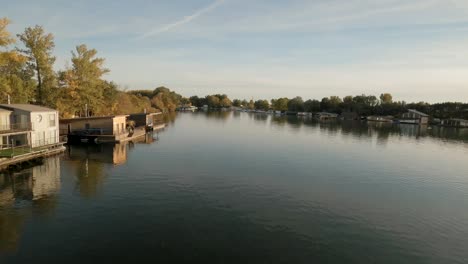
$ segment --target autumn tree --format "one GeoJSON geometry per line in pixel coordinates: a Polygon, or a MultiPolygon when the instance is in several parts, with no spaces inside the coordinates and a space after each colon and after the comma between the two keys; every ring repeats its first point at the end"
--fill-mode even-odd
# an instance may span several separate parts
{"type": "Polygon", "coordinates": [[[45,104],[49,106],[54,106],[57,92],[56,77],[53,69],[53,65],[56,59],[52,54],[52,52],[55,46],[54,41],[54,36],[50,33],[46,33],[41,26],[36,25],[35,27],[29,27],[21,34],[16,35],[23,42],[25,49],[18,49],[23,55],[27,57],[27,64],[31,70],[35,71],[35,76],[37,80],[36,97],[36,101],[40,104],[45,104]]]}
{"type": "Polygon", "coordinates": [[[65,96],[70,99],[70,104],[68,107],[72,108],[72,111],[79,112],[80,115],[87,114],[85,111],[86,107],[90,113],[99,114],[107,111],[108,104],[110,99],[108,96],[115,93],[116,87],[112,87],[113,84],[109,83],[102,79],[103,75],[110,71],[104,67],[104,59],[96,57],[97,53],[96,49],[88,49],[86,45],[82,44],[82,45],[77,46],[75,51],[72,51],[72,67],[68,69],[60,74],[60,82],[66,92],[65,96]]]}
{"type": "Polygon", "coordinates": [[[380,100],[382,104],[389,104],[393,102],[393,98],[391,94],[387,93],[384,93],[380,95],[380,100]]]}
{"type": "Polygon", "coordinates": [[[8,47],[15,42],[15,40],[7,29],[7,27],[10,22],[7,18],[1,18],[0,21],[0,103],[7,103],[8,96],[11,96],[11,103],[27,103],[32,99],[35,83],[32,77],[32,73],[28,68],[26,64],[27,58],[19,53],[15,50],[10,50],[8,47]]]}

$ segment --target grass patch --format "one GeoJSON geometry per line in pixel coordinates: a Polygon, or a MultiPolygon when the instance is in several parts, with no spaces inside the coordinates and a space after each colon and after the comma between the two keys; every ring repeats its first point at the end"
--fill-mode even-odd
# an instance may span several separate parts
{"type": "Polygon", "coordinates": [[[0,152],[0,157],[7,158],[11,158],[17,156],[35,152],[47,149],[49,148],[46,146],[40,146],[42,147],[38,147],[30,149],[29,147],[20,147],[12,149],[11,148],[7,149],[1,149],[0,152]]]}

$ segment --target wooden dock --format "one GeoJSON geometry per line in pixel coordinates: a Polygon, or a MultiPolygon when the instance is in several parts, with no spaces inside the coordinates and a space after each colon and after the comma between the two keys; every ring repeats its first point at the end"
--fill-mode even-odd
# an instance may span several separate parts
{"type": "Polygon", "coordinates": [[[158,124],[149,129],[143,126],[137,127],[131,132],[122,133],[118,135],[68,135],[67,140],[69,144],[76,144],[89,143],[93,144],[106,143],[117,143],[130,141],[141,137],[146,135],[147,131],[157,131],[161,130],[165,128],[165,124],[158,124]]]}
{"type": "Polygon", "coordinates": [[[0,158],[0,171],[8,168],[13,165],[18,165],[26,162],[35,160],[59,154],[65,151],[64,143],[59,143],[48,146],[46,148],[38,150],[33,150],[30,152],[19,155],[14,156],[10,158],[0,158]]]}

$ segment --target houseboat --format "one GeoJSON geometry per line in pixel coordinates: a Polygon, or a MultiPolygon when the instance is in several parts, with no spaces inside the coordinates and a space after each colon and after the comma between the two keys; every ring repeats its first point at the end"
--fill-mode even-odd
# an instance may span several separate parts
{"type": "Polygon", "coordinates": [[[314,115],[317,120],[322,121],[336,120],[338,116],[338,114],[325,112],[319,112],[314,115]]]}
{"type": "Polygon", "coordinates": [[[374,122],[378,122],[393,123],[394,119],[394,117],[392,116],[382,116],[372,115],[374,116],[369,116],[367,117],[367,121],[374,122]]]}
{"type": "Polygon", "coordinates": [[[58,112],[59,111],[42,106],[27,104],[0,104],[0,169],[12,165],[19,164],[36,159],[41,159],[44,157],[54,155],[63,152],[65,149],[59,139],[58,112]]]}
{"type": "Polygon", "coordinates": [[[414,109],[409,109],[408,112],[403,114],[401,119],[399,119],[399,122],[405,124],[412,124],[425,125],[429,123],[429,115],[426,114],[414,109]]]}

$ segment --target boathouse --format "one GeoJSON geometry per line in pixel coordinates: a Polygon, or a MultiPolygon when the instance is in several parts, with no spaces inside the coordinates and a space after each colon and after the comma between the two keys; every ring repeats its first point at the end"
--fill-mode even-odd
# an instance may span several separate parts
{"type": "Polygon", "coordinates": [[[65,119],[60,119],[60,135],[65,135],[83,132],[99,135],[118,135],[126,132],[126,121],[127,115],[116,115],[114,116],[100,116],[84,117],[65,119]]]}
{"type": "Polygon", "coordinates": [[[401,119],[400,120],[399,119],[400,123],[413,124],[421,124],[423,125],[428,124],[429,120],[429,115],[414,109],[409,109],[408,112],[403,114],[401,119]]]}

